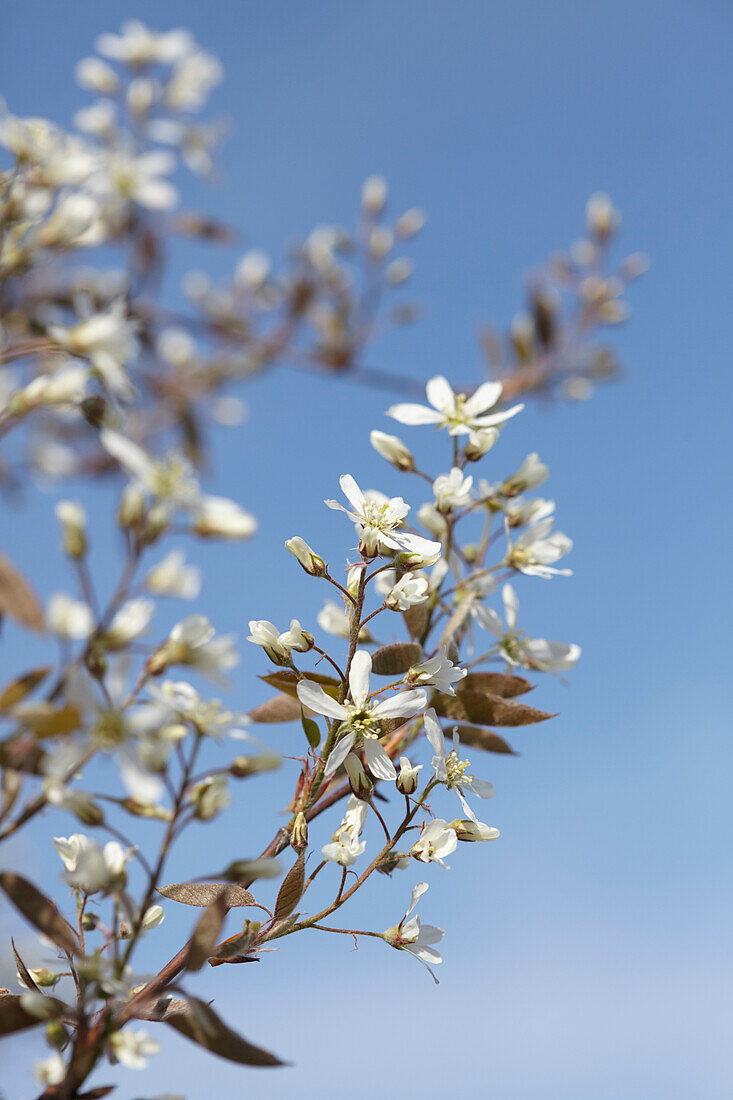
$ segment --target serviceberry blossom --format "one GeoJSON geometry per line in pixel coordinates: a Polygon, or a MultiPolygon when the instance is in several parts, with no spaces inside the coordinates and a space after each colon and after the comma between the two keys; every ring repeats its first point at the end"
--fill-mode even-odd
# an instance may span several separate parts
{"type": "Polygon", "coordinates": [[[359,856],[365,851],[366,842],[359,840],[367,817],[367,804],[352,795],[349,799],[343,819],[333,835],[332,841],[322,847],[322,854],[326,860],[337,863],[344,867],[351,867],[359,856]]]}
{"type": "Polygon", "coordinates": [[[125,366],[137,355],[139,348],[136,333],[140,323],[128,316],[125,299],[117,299],[108,305],[102,312],[91,313],[72,328],[55,325],[49,325],[49,335],[57,344],[75,356],[89,359],[94,369],[112,395],[126,401],[131,401],[135,395],[135,390],[125,370],[125,366]]]}
{"type": "Polygon", "coordinates": [[[461,668],[454,664],[447,655],[445,647],[443,647],[435,656],[410,668],[406,678],[409,683],[424,686],[435,686],[439,692],[455,696],[455,690],[453,685],[463,679],[467,674],[467,670],[461,668]]]}
{"type": "Polygon", "coordinates": [[[246,640],[262,647],[275,664],[291,663],[291,651],[306,652],[313,647],[313,637],[302,629],[301,624],[297,619],[293,619],[287,632],[280,633],[271,622],[264,620],[259,621],[253,620],[248,623],[251,633],[246,640]]]}
{"type": "Polygon", "coordinates": [[[197,598],[201,589],[201,571],[197,566],[186,564],[184,551],[178,550],[172,550],[156,565],[148,571],[145,581],[146,587],[154,595],[191,599],[197,598]]]}
{"type": "Polygon", "coordinates": [[[433,424],[440,428],[447,428],[451,435],[468,435],[479,430],[500,425],[521,411],[524,407],[521,403],[501,412],[487,414],[501,398],[503,387],[501,382],[487,382],[479,386],[471,396],[461,393],[455,393],[445,377],[437,375],[427,383],[426,394],[431,407],[409,403],[397,404],[387,410],[387,415],[406,425],[424,425],[433,424]]]}
{"type": "Polygon", "coordinates": [[[447,825],[444,819],[433,819],[427,824],[423,825],[419,839],[411,846],[410,853],[415,859],[426,863],[435,862],[445,869],[449,869],[443,859],[457,848],[458,841],[456,832],[447,825]]]}
{"type": "Polygon", "coordinates": [[[493,609],[483,605],[477,606],[475,616],[478,622],[499,640],[499,651],[508,664],[549,672],[567,671],[575,666],[581,655],[581,648],[577,644],[530,638],[517,629],[519,602],[513,587],[507,583],[502,589],[505,619],[505,624],[493,609]]]}
{"type": "Polygon", "coordinates": [[[86,603],[75,599],[65,593],[59,592],[52,595],[49,599],[46,611],[46,622],[49,630],[53,633],[66,640],[82,640],[88,638],[94,627],[94,617],[92,611],[86,603]]]}
{"type": "Polygon", "coordinates": [[[411,607],[425,602],[429,595],[427,579],[408,571],[388,591],[385,600],[387,607],[396,611],[406,611],[411,607]]]}
{"type": "Polygon", "coordinates": [[[461,761],[459,757],[459,740],[457,732],[454,732],[452,750],[446,754],[446,745],[443,733],[434,710],[430,708],[425,715],[425,731],[431,746],[435,753],[432,763],[438,782],[446,785],[447,789],[455,790],[465,814],[473,821],[477,821],[475,814],[465,799],[464,791],[483,799],[491,798],[495,793],[494,787],[490,782],[478,779],[467,771],[470,765],[467,760],[461,761]]]}
{"type": "Polygon", "coordinates": [[[434,926],[422,925],[418,915],[408,919],[420,899],[428,889],[428,884],[420,881],[413,889],[409,908],[398,925],[385,931],[382,935],[386,942],[398,950],[404,950],[413,955],[428,971],[437,985],[439,981],[431,969],[431,965],[442,964],[442,957],[434,946],[442,940],[445,934],[444,930],[434,926]]]}
{"type": "Polygon", "coordinates": [[[553,564],[571,550],[573,545],[572,540],[561,532],[553,532],[554,518],[550,516],[532,525],[512,543],[507,525],[507,549],[503,564],[508,566],[526,575],[548,579],[554,575],[571,576],[573,570],[553,568],[553,564]]]}
{"type": "Polygon", "coordinates": [[[343,475],[340,479],[340,485],[353,510],[349,510],[334,500],[325,500],[328,507],[345,512],[356,525],[361,548],[369,557],[381,552],[406,551],[428,556],[440,553],[440,545],[400,529],[410,509],[401,497],[370,499],[359,487],[351,475],[343,475]]]}
{"type": "Polygon", "coordinates": [[[135,848],[124,849],[118,841],[107,842],[103,848],[83,834],[73,834],[70,838],[54,837],[53,843],[66,869],[63,876],[69,885],[90,894],[102,891],[106,893],[124,886],[126,864],[133,856],[135,848]]]}
{"type": "Polygon", "coordinates": [[[191,667],[220,686],[227,688],[228,681],[224,673],[235,667],[240,662],[233,635],[216,635],[215,628],[205,616],[195,613],[174,626],[167,641],[150,662],[153,672],[161,671],[169,664],[181,664],[191,667]]]}
{"type": "Polygon", "coordinates": [[[435,497],[435,505],[439,512],[445,513],[470,504],[471,500],[470,490],[473,484],[473,476],[464,476],[462,469],[453,466],[449,474],[440,475],[433,483],[433,489],[435,497]]]}
{"type": "Polygon", "coordinates": [[[134,1031],[127,1029],[111,1034],[109,1041],[109,1050],[111,1059],[131,1069],[146,1069],[148,1058],[158,1053],[160,1047],[158,1042],[148,1037],[147,1033],[141,1029],[134,1031]]]}
{"type": "Polygon", "coordinates": [[[152,683],[148,685],[148,693],[163,709],[163,713],[157,710],[154,720],[159,724],[170,722],[172,717],[194,725],[199,733],[217,739],[227,736],[237,739],[249,739],[249,735],[244,728],[250,723],[249,717],[243,713],[228,711],[218,699],[204,700],[187,681],[172,681],[166,680],[159,685],[152,683]]]}
{"type": "Polygon", "coordinates": [[[394,781],[397,774],[393,763],[379,741],[380,733],[379,723],[382,719],[411,717],[425,707],[427,699],[425,691],[420,689],[400,692],[381,702],[370,702],[369,690],[372,662],[370,654],[360,649],[354,655],[349,672],[349,698],[342,704],[326,693],[320,685],[308,680],[298,682],[297,693],[302,704],[315,712],[341,721],[340,735],[325,764],[324,774],[329,777],[343,762],[353,747],[362,744],[368,769],[375,778],[394,781]]]}

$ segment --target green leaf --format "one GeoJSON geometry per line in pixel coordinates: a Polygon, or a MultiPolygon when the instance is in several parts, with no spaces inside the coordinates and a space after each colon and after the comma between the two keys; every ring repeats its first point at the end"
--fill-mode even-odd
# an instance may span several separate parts
{"type": "Polygon", "coordinates": [[[311,718],[307,718],[303,708],[301,705],[301,723],[310,746],[314,751],[318,748],[321,738],[321,732],[317,722],[311,718]]]}

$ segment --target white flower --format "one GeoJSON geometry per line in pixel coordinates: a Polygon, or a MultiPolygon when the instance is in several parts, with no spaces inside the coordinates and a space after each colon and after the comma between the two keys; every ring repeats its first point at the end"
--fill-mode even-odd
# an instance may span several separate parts
{"type": "Polygon", "coordinates": [[[621,217],[618,211],[614,208],[608,194],[598,192],[594,194],[589,198],[586,208],[586,220],[588,231],[594,236],[604,241],[620,224],[621,217]]]}
{"type": "Polygon", "coordinates": [[[433,482],[433,488],[436,508],[441,512],[448,512],[456,508],[463,507],[471,502],[470,491],[474,482],[472,476],[464,477],[463,472],[459,467],[453,467],[449,474],[441,475],[433,482]]]}
{"type": "Polygon", "coordinates": [[[94,617],[92,611],[85,602],[76,600],[64,593],[58,592],[51,596],[48,602],[46,612],[46,622],[50,631],[67,640],[82,640],[88,638],[94,628],[94,617]]]}
{"type": "Polygon", "coordinates": [[[412,425],[434,424],[440,427],[447,427],[451,435],[469,434],[473,431],[502,424],[522,410],[523,405],[517,405],[503,412],[487,415],[487,411],[495,406],[501,397],[503,387],[501,382],[488,382],[483,384],[469,397],[464,394],[456,394],[443,376],[436,376],[427,383],[426,392],[431,408],[416,404],[398,404],[387,410],[387,414],[401,423],[412,425]]]}
{"type": "Polygon", "coordinates": [[[367,844],[359,839],[365,823],[367,812],[367,805],[352,795],[348,801],[343,820],[334,833],[332,842],[323,846],[322,852],[326,860],[338,863],[344,867],[350,867],[364,851],[367,844]]]}
{"type": "Polygon", "coordinates": [[[146,910],[141,923],[141,927],[142,931],[148,931],[160,925],[164,919],[165,914],[162,906],[156,904],[151,906],[146,910]]]}
{"type": "Polygon", "coordinates": [[[174,111],[196,111],[204,105],[211,89],[221,82],[223,75],[223,70],[220,62],[216,57],[202,50],[197,50],[184,57],[175,65],[165,92],[165,101],[167,106],[174,111]]]}
{"type": "Polygon", "coordinates": [[[428,883],[418,882],[412,891],[411,904],[398,926],[386,930],[383,934],[385,941],[398,950],[406,950],[423,964],[438,985],[438,981],[429,964],[436,965],[442,963],[442,957],[433,945],[440,942],[445,934],[443,930],[434,926],[422,925],[417,915],[408,921],[408,917],[428,888],[428,883]]]}
{"type": "Polygon", "coordinates": [[[234,635],[215,636],[215,629],[205,616],[197,614],[188,617],[174,626],[169,636],[172,655],[171,663],[183,664],[193,668],[216,683],[226,687],[227,681],[223,673],[235,667],[239,662],[239,656],[236,649],[234,635]]]}
{"type": "Polygon", "coordinates": [[[399,693],[376,705],[369,701],[369,685],[372,663],[369,653],[360,649],[354,655],[349,672],[349,699],[343,704],[338,702],[312,681],[305,680],[298,682],[297,693],[302,704],[315,712],[343,721],[342,735],[333,748],[325,766],[324,774],[330,777],[344,760],[348,753],[358,742],[362,742],[367,766],[373,777],[386,780],[394,780],[397,774],[391,759],[379,742],[378,724],[381,719],[411,717],[426,705],[426,693],[422,690],[411,690],[399,693]]]}
{"type": "Polygon", "coordinates": [[[200,499],[198,482],[190,463],[181,455],[173,451],[161,459],[154,459],[138,445],[120,433],[108,428],[103,428],[100,433],[100,441],[107,451],[118,461],[134,480],[134,484],[147,491],[158,501],[166,505],[186,508],[195,505],[200,499]]]}
{"type": "Polygon", "coordinates": [[[503,502],[501,506],[506,521],[510,527],[522,527],[553,515],[555,510],[555,502],[538,497],[527,500],[521,497],[515,497],[503,502]]]}
{"type": "Polygon", "coordinates": [[[107,63],[96,57],[88,57],[80,60],[75,67],[75,77],[79,85],[83,88],[104,95],[113,95],[117,90],[119,83],[116,73],[107,63]]]}
{"type": "Polygon", "coordinates": [[[383,457],[398,469],[405,471],[411,471],[415,468],[414,457],[405,444],[397,437],[374,429],[370,434],[370,441],[374,449],[383,457]]]}
{"type": "Polygon", "coordinates": [[[553,575],[572,576],[572,570],[552,568],[552,564],[571,550],[574,543],[561,532],[552,532],[554,518],[550,516],[532,525],[518,537],[514,544],[510,540],[507,527],[507,552],[503,563],[527,575],[548,578],[553,575]]]}
{"type": "Polygon", "coordinates": [[[257,531],[257,522],[254,516],[240,508],[238,504],[228,498],[206,495],[200,498],[197,511],[193,521],[193,529],[196,534],[205,537],[217,537],[237,539],[250,537],[257,531]]]}
{"type": "Polygon", "coordinates": [[[299,535],[286,540],[284,545],[286,550],[296,558],[304,570],[311,576],[323,576],[326,571],[325,563],[299,535]]]}
{"type": "Polygon", "coordinates": [[[424,686],[435,686],[439,692],[455,696],[455,691],[452,685],[467,676],[467,670],[458,667],[448,657],[444,646],[435,656],[410,668],[407,678],[410,683],[418,684],[424,686]]]}
{"type": "Polygon", "coordinates": [[[156,727],[169,720],[172,715],[185,722],[193,723],[200,733],[219,739],[226,735],[241,740],[246,740],[249,736],[241,727],[249,724],[250,720],[248,716],[239,712],[232,712],[222,706],[218,699],[203,700],[191,685],[184,681],[171,681],[167,680],[159,685],[152,683],[148,685],[148,692],[155,699],[158,706],[150,717],[156,727]]]}
{"type": "Polygon", "coordinates": [[[363,211],[372,216],[379,215],[382,211],[386,202],[387,194],[387,182],[382,176],[376,175],[372,175],[365,180],[362,189],[361,202],[363,211]]]}
{"type": "Polygon", "coordinates": [[[115,396],[130,401],[135,395],[135,390],[124,369],[126,364],[137,355],[138,347],[136,333],[139,323],[127,315],[127,303],[121,297],[108,305],[103,311],[91,315],[70,329],[55,325],[49,326],[49,336],[60,346],[75,356],[87,358],[104,383],[115,396]]]}
{"type": "Polygon", "coordinates": [[[154,150],[139,155],[117,148],[106,156],[101,168],[91,176],[88,182],[90,189],[103,200],[110,199],[125,202],[134,202],[150,210],[171,210],[178,200],[178,192],[171,182],[163,177],[175,170],[176,162],[173,152],[166,150],[154,150]]]}
{"type": "Polygon", "coordinates": [[[271,622],[264,620],[259,621],[253,620],[249,622],[250,635],[247,640],[264,648],[268,655],[275,663],[290,662],[292,649],[301,652],[306,652],[312,648],[313,642],[312,636],[303,631],[298,619],[293,619],[287,632],[279,633],[277,629],[271,622]]]}
{"type": "Polygon", "coordinates": [[[196,565],[186,565],[184,552],[180,550],[172,550],[156,565],[147,574],[145,583],[148,590],[160,596],[167,596],[185,599],[194,599],[199,595],[201,588],[201,571],[196,565]]]}
{"type": "Polygon", "coordinates": [[[503,495],[514,496],[540,486],[546,481],[549,475],[549,469],[546,464],[541,462],[537,453],[533,452],[527,456],[517,472],[504,482],[500,489],[503,495]]]}
{"type": "Polygon", "coordinates": [[[416,791],[418,784],[418,772],[422,769],[423,765],[419,765],[413,766],[408,757],[400,757],[400,771],[397,778],[397,789],[403,794],[412,794],[416,791]]]}
{"type": "Polygon", "coordinates": [[[488,428],[481,428],[470,433],[469,440],[466,444],[464,450],[467,458],[471,461],[477,461],[487,453],[494,445],[499,437],[499,429],[490,427],[488,428]]]}
{"type": "Polygon", "coordinates": [[[43,1085],[56,1085],[62,1082],[66,1074],[66,1067],[62,1055],[57,1052],[46,1059],[38,1061],[35,1064],[33,1072],[36,1079],[43,1085]]]}
{"type": "Polygon", "coordinates": [[[458,735],[454,732],[453,747],[446,756],[446,747],[443,733],[434,710],[430,708],[425,715],[425,728],[426,734],[435,754],[432,763],[438,781],[445,784],[448,789],[455,789],[465,814],[473,821],[477,820],[475,814],[465,799],[464,791],[486,800],[495,794],[493,786],[490,782],[478,779],[468,773],[469,761],[460,761],[458,753],[459,745],[458,735]]]}
{"type": "Polygon", "coordinates": [[[77,405],[84,399],[89,378],[89,371],[86,367],[72,366],[60,370],[52,374],[42,374],[32,380],[26,387],[15,394],[11,400],[11,410],[17,405],[22,411],[40,406],[77,405]]]}
{"type": "Polygon", "coordinates": [[[426,578],[418,576],[411,572],[407,572],[400,579],[388,592],[385,602],[390,609],[397,611],[406,611],[411,607],[425,602],[428,598],[428,582],[426,578]]]}
{"type": "Polygon", "coordinates": [[[104,33],[96,39],[95,48],[102,56],[118,61],[136,68],[155,63],[171,64],[186,56],[194,47],[194,42],[189,30],[177,29],[166,32],[157,32],[148,28],[138,20],[127,20],[122,26],[121,34],[104,33]]]}
{"type": "Polygon", "coordinates": [[[71,886],[90,894],[100,891],[106,892],[124,887],[125,865],[134,855],[134,849],[130,848],[126,850],[116,841],[110,841],[102,848],[94,841],[81,834],[75,834],[69,838],[54,838],[54,844],[67,869],[62,877],[71,886]]]}
{"type": "Polygon", "coordinates": [[[337,637],[350,638],[350,618],[347,612],[342,607],[331,600],[326,600],[323,607],[317,614],[317,621],[322,630],[337,637]]]}
{"type": "Polygon", "coordinates": [[[55,515],[60,524],[62,529],[63,547],[65,552],[74,558],[82,557],[86,548],[86,531],[87,519],[85,511],[81,504],[71,501],[59,501],[55,507],[55,515]]]}
{"type": "Polygon", "coordinates": [[[437,538],[442,539],[446,537],[448,529],[448,525],[445,518],[432,503],[426,503],[419,508],[418,517],[421,524],[433,535],[437,538]]]}
{"type": "Polygon", "coordinates": [[[499,838],[500,832],[497,828],[489,826],[481,822],[474,821],[469,819],[455,819],[448,824],[448,828],[455,832],[458,840],[464,842],[482,842],[491,841],[499,838]]]}
{"type": "Polygon", "coordinates": [[[208,777],[195,785],[188,792],[188,798],[195,808],[196,816],[201,820],[209,820],[228,807],[231,801],[231,796],[227,786],[227,775],[217,774],[208,777]]]}
{"type": "Polygon", "coordinates": [[[448,827],[444,819],[435,819],[422,827],[420,838],[411,846],[410,853],[415,859],[426,863],[435,862],[447,870],[447,868],[443,858],[451,853],[456,849],[458,841],[455,831],[448,827]]]}
{"type": "Polygon", "coordinates": [[[326,500],[327,507],[344,511],[355,524],[362,549],[370,556],[380,552],[397,550],[429,555],[439,553],[440,546],[421,537],[399,530],[410,508],[401,497],[371,499],[363,493],[351,475],[343,475],[340,479],[340,485],[354,511],[348,510],[334,500],[326,500]]]}
{"type": "Polygon", "coordinates": [[[115,614],[105,635],[105,643],[108,648],[120,648],[137,638],[145,632],[155,611],[155,602],[144,598],[137,598],[126,601],[115,614]]]}
{"type": "Polygon", "coordinates": [[[133,1069],[144,1069],[147,1065],[147,1059],[151,1056],[157,1054],[160,1048],[158,1042],[149,1038],[146,1032],[141,1029],[134,1031],[127,1029],[113,1033],[109,1040],[109,1049],[113,1060],[133,1069]]]}
{"type": "Polygon", "coordinates": [[[546,640],[529,638],[517,629],[519,602],[511,584],[504,584],[502,594],[505,612],[505,626],[494,610],[485,606],[476,607],[475,616],[479,623],[500,640],[500,652],[508,663],[542,671],[557,672],[568,670],[574,667],[581,655],[581,649],[579,645],[546,640]]]}

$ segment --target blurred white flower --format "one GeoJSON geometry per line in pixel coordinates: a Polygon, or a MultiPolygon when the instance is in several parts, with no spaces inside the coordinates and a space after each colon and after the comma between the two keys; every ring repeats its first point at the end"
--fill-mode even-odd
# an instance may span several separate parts
{"type": "Polygon", "coordinates": [[[51,596],[48,602],[46,612],[46,623],[51,632],[66,640],[82,640],[88,638],[94,628],[94,617],[92,611],[86,603],[75,599],[63,592],[57,592],[51,596]]]}
{"type": "Polygon", "coordinates": [[[172,550],[156,565],[148,572],[145,582],[148,590],[159,596],[167,596],[185,599],[194,599],[199,595],[201,588],[201,571],[196,565],[186,565],[184,552],[180,550],[172,550]]]}

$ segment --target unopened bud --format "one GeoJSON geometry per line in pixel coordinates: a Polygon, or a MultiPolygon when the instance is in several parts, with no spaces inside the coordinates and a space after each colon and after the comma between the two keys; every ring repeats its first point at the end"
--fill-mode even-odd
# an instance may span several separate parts
{"type": "Polygon", "coordinates": [[[425,212],[417,208],[412,208],[404,213],[398,220],[395,226],[395,235],[403,240],[412,238],[422,229],[427,219],[425,212]]]}
{"type": "Polygon", "coordinates": [[[612,233],[617,229],[621,219],[620,214],[614,208],[609,197],[604,193],[596,193],[589,198],[586,208],[586,222],[588,230],[596,239],[603,241],[609,238],[612,233]]]}
{"type": "Polygon", "coordinates": [[[371,175],[363,184],[361,201],[364,212],[372,216],[378,216],[383,210],[386,202],[387,194],[387,184],[384,178],[378,175],[371,175]]]}
{"type": "Polygon", "coordinates": [[[120,501],[117,518],[119,526],[124,529],[135,527],[141,523],[145,516],[145,497],[141,489],[129,484],[123,491],[120,501]]]}
{"type": "Polygon", "coordinates": [[[464,449],[464,453],[469,461],[477,461],[487,453],[494,445],[499,437],[499,430],[495,428],[490,427],[472,431],[470,435],[469,440],[464,449]]]}
{"type": "Polygon", "coordinates": [[[252,756],[238,755],[232,762],[229,769],[230,774],[238,779],[261,772],[277,769],[281,763],[281,757],[276,752],[267,752],[252,756]]]}
{"type": "Polygon", "coordinates": [[[404,869],[411,865],[411,858],[409,853],[393,850],[380,861],[377,866],[377,870],[384,874],[391,875],[396,869],[404,869]]]}
{"type": "Polygon", "coordinates": [[[59,980],[60,975],[45,967],[30,969],[28,972],[35,985],[41,988],[53,988],[59,980]]]}
{"type": "Polygon", "coordinates": [[[297,815],[293,824],[290,840],[291,845],[294,850],[299,853],[307,847],[308,841],[308,825],[304,814],[301,810],[297,815]]]}
{"type": "Polygon", "coordinates": [[[346,587],[347,592],[354,598],[356,598],[362,577],[366,567],[363,563],[350,567],[347,574],[346,587]]]}
{"type": "Polygon", "coordinates": [[[411,795],[417,790],[418,784],[418,773],[423,765],[412,766],[407,757],[400,757],[400,763],[401,767],[396,782],[397,791],[405,795],[411,795]]]}
{"type": "Polygon", "coordinates": [[[82,917],[82,929],[86,932],[94,931],[97,927],[100,918],[94,912],[86,911],[82,917]]]}
{"type": "Polygon", "coordinates": [[[99,429],[104,425],[108,407],[105,399],[99,395],[93,395],[82,400],[80,404],[80,409],[86,421],[94,428],[99,429]]]}
{"type": "Polygon", "coordinates": [[[78,559],[82,558],[86,550],[86,514],[83,507],[78,503],[70,501],[60,501],[55,508],[55,514],[62,528],[62,543],[64,552],[73,558],[78,559]]]}
{"type": "Polygon", "coordinates": [[[57,1050],[63,1048],[68,1039],[68,1034],[60,1020],[50,1020],[46,1026],[46,1036],[48,1044],[57,1050]]]}
{"type": "Polygon", "coordinates": [[[370,434],[370,442],[374,449],[384,458],[398,469],[407,472],[414,470],[415,466],[413,455],[404,443],[397,437],[374,429],[370,434]]]}
{"type": "Polygon", "coordinates": [[[367,800],[371,795],[373,784],[367,775],[361,760],[356,754],[350,752],[344,761],[344,767],[347,774],[352,792],[359,800],[367,800]]]}
{"type": "Polygon", "coordinates": [[[125,810],[135,816],[164,821],[168,821],[172,820],[173,815],[172,811],[148,802],[132,797],[128,797],[120,803],[125,810]]]}
{"type": "Polygon", "coordinates": [[[320,577],[324,576],[326,571],[326,566],[322,558],[314,552],[310,546],[299,535],[285,541],[285,548],[298,560],[302,567],[309,575],[320,577]]]}

